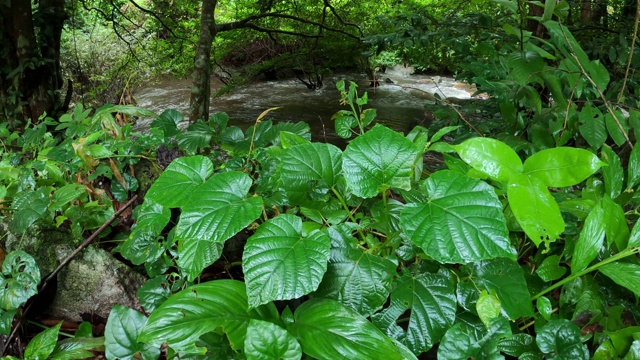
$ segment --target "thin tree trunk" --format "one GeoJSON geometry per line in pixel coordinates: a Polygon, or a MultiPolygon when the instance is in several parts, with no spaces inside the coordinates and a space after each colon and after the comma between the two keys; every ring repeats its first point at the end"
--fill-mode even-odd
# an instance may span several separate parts
{"type": "Polygon", "coordinates": [[[212,44],[215,37],[215,21],[214,12],[217,4],[217,0],[203,0],[202,7],[200,30],[200,34],[194,63],[193,84],[191,91],[190,104],[190,122],[193,123],[200,119],[207,120],[209,116],[209,110],[211,89],[210,88],[211,66],[211,54],[212,44]]]}

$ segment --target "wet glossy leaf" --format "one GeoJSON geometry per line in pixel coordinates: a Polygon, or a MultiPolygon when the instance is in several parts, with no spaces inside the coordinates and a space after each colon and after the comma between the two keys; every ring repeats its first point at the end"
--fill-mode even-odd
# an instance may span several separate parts
{"type": "Polygon", "coordinates": [[[146,199],[149,199],[168,208],[184,206],[188,203],[188,199],[197,188],[202,185],[205,181],[213,172],[213,165],[210,159],[203,156],[192,156],[190,157],[182,157],[175,160],[170,164],[153,184],[146,194],[146,199]]]}
{"type": "Polygon", "coordinates": [[[352,136],[352,129],[358,125],[357,119],[351,115],[343,116],[334,117],[335,123],[335,129],[337,134],[342,138],[346,139],[352,136]]]}
{"type": "Polygon", "coordinates": [[[48,196],[41,191],[34,192],[25,192],[14,200],[12,206],[16,209],[12,216],[9,225],[13,233],[18,234],[24,231],[36,221],[42,218],[46,214],[49,203],[48,196]]]}
{"type": "Polygon", "coordinates": [[[80,337],[77,334],[76,337],[62,340],[57,343],[55,348],[48,359],[55,360],[64,360],[81,359],[94,358],[96,354],[90,350],[96,351],[101,350],[104,346],[104,338],[80,337]]]}
{"type": "Polygon", "coordinates": [[[455,360],[472,358],[477,359],[495,359],[499,358],[498,342],[503,338],[511,336],[511,331],[508,320],[503,317],[498,317],[491,321],[490,327],[486,327],[480,322],[476,323],[460,322],[449,329],[444,336],[438,350],[438,359],[449,360],[455,360]]]}
{"type": "Polygon", "coordinates": [[[605,123],[607,130],[617,146],[623,145],[626,141],[626,134],[628,137],[628,125],[626,120],[620,110],[614,110],[614,118],[608,111],[605,115],[605,123]]]}
{"type": "Polygon", "coordinates": [[[327,270],[321,283],[315,293],[316,296],[331,298],[339,301],[348,307],[365,316],[369,316],[382,307],[389,294],[392,280],[396,266],[392,261],[359,249],[347,248],[332,249],[327,270]]]}
{"type": "Polygon", "coordinates": [[[141,355],[143,359],[157,359],[160,355],[160,348],[156,346],[139,343],[137,339],[147,320],[144,315],[132,309],[118,305],[115,305],[111,310],[105,329],[105,354],[108,359],[120,359],[124,360],[133,359],[141,355]]]}
{"type": "Polygon", "coordinates": [[[552,311],[552,305],[550,301],[547,297],[542,296],[537,299],[536,300],[536,308],[540,314],[545,320],[549,321],[551,317],[552,311]]]}
{"type": "Polygon", "coordinates": [[[441,339],[447,329],[452,326],[455,319],[456,309],[456,301],[455,290],[451,277],[441,274],[431,274],[425,273],[418,275],[405,274],[394,283],[394,288],[391,294],[391,303],[388,308],[372,316],[373,323],[391,337],[396,339],[409,348],[413,353],[418,354],[428,350],[441,339]],[[396,323],[401,319],[408,322],[406,331],[396,323]],[[408,320],[404,315],[408,313],[408,320]]]}
{"type": "Polygon", "coordinates": [[[180,130],[178,129],[178,125],[184,118],[182,114],[176,110],[172,109],[166,109],[149,125],[153,128],[157,128],[163,131],[166,138],[179,134],[180,130]]]}
{"type": "Polygon", "coordinates": [[[570,321],[566,319],[552,320],[539,330],[536,338],[536,342],[541,351],[547,355],[546,359],[554,359],[558,360],[567,359],[589,359],[589,353],[586,345],[581,343],[581,333],[579,328],[570,321]]]}
{"type": "Polygon", "coordinates": [[[634,293],[635,295],[640,297],[640,265],[630,263],[614,262],[600,267],[599,270],[605,275],[613,280],[617,284],[626,288],[634,293]]]}
{"type": "Polygon", "coordinates": [[[171,215],[170,209],[158,204],[147,198],[144,202],[135,212],[137,217],[135,226],[130,235],[124,243],[120,245],[118,249],[125,258],[129,260],[134,264],[139,265],[146,262],[152,262],[158,259],[164,251],[163,245],[159,242],[157,237],[168,223],[171,215]]]}
{"type": "Polygon", "coordinates": [[[574,274],[583,270],[596,258],[604,242],[605,234],[605,223],[604,225],[605,212],[599,202],[592,210],[586,219],[584,225],[574,249],[571,266],[571,272],[574,274]]]}
{"type": "Polygon", "coordinates": [[[547,187],[563,187],[575,185],[585,180],[601,167],[605,164],[599,160],[596,155],[585,149],[562,147],[543,150],[529,157],[524,163],[524,173],[531,176],[540,179],[547,187]]]}
{"type": "Polygon", "coordinates": [[[627,188],[631,189],[637,186],[636,185],[640,184],[640,147],[635,145],[632,151],[629,158],[628,167],[628,171],[627,188]]]}
{"type": "Polygon", "coordinates": [[[375,196],[381,192],[391,188],[407,190],[411,189],[411,182],[413,166],[418,152],[412,142],[400,134],[383,126],[376,125],[369,131],[350,142],[343,154],[343,172],[348,186],[354,194],[360,197],[367,198],[375,196]]]}
{"type": "Polygon", "coordinates": [[[510,243],[501,204],[492,187],[482,181],[470,178],[462,174],[448,170],[436,172],[421,185],[421,190],[427,194],[429,201],[425,203],[413,203],[406,205],[401,214],[400,221],[401,226],[411,241],[423,249],[427,255],[442,263],[467,263],[478,260],[500,257],[515,258],[516,251],[510,243]]]}
{"type": "Polygon", "coordinates": [[[178,265],[188,272],[190,279],[194,279],[207,266],[213,263],[220,255],[222,243],[249,225],[260,216],[262,209],[262,199],[258,197],[246,197],[252,184],[251,178],[245,173],[230,171],[213,176],[200,186],[194,190],[188,204],[185,204],[176,229],[176,236],[179,252],[178,265]]]}
{"type": "Polygon", "coordinates": [[[628,248],[636,247],[640,246],[640,222],[636,222],[634,225],[630,235],[628,244],[628,248]]]}
{"type": "Polygon", "coordinates": [[[510,356],[515,357],[519,357],[523,354],[528,353],[535,353],[539,351],[535,342],[535,338],[531,335],[522,333],[518,333],[513,335],[513,337],[500,340],[498,344],[498,349],[502,352],[510,356]]]}
{"type": "Polygon", "coordinates": [[[2,276],[0,276],[0,305],[4,311],[9,311],[14,310],[21,306],[31,297],[37,293],[39,282],[40,284],[40,272],[33,257],[22,250],[18,250],[12,252],[7,255],[2,263],[2,276]]]}
{"type": "Polygon", "coordinates": [[[331,242],[327,234],[318,230],[314,231],[307,236],[302,236],[302,221],[298,216],[283,214],[269,220],[261,225],[252,237],[248,238],[243,255],[243,266],[250,308],[275,300],[295,299],[316,290],[326,270],[330,254],[330,246],[331,242]]]}
{"type": "Polygon", "coordinates": [[[166,275],[160,275],[147,281],[138,289],[137,294],[140,301],[140,304],[144,309],[146,313],[151,313],[171,295],[171,286],[167,280],[166,275]]]}
{"type": "Polygon", "coordinates": [[[471,270],[472,277],[478,289],[485,289],[495,293],[500,300],[504,311],[508,317],[514,320],[526,316],[532,316],[533,312],[530,300],[530,295],[524,275],[524,271],[515,261],[503,258],[481,261],[469,265],[471,270]]]}
{"type": "Polygon", "coordinates": [[[63,206],[68,203],[76,200],[82,195],[88,193],[85,187],[81,185],[77,184],[68,184],[60,188],[55,191],[52,197],[52,201],[48,208],[51,210],[59,210],[63,206]]]}
{"type": "Polygon", "coordinates": [[[629,236],[629,229],[623,208],[617,203],[607,196],[604,196],[602,200],[603,211],[605,215],[603,219],[607,241],[609,245],[615,244],[619,250],[627,247],[629,236]]]}
{"type": "Polygon", "coordinates": [[[558,255],[552,255],[545,258],[536,271],[536,273],[543,281],[548,282],[556,280],[562,277],[566,273],[567,269],[559,265],[561,257],[558,255]]]}
{"type": "Polygon", "coordinates": [[[201,120],[198,121],[189,126],[186,132],[179,133],[176,137],[176,141],[180,149],[185,151],[188,154],[195,154],[204,149],[209,147],[213,136],[213,131],[210,126],[201,120]]]}
{"type": "Polygon", "coordinates": [[[294,313],[295,321],[288,330],[297,338],[306,354],[320,360],[351,359],[375,359],[396,360],[403,359],[392,340],[379,330],[363,316],[334,300],[326,299],[313,299],[302,304],[294,313]]]}
{"type": "Polygon", "coordinates": [[[591,103],[587,102],[584,107],[580,110],[579,117],[580,126],[579,127],[580,133],[584,139],[588,142],[591,147],[595,149],[599,149],[607,139],[608,135],[605,125],[604,118],[600,110],[591,106],[591,103]]]}
{"type": "Polygon", "coordinates": [[[620,159],[616,153],[608,146],[604,145],[601,152],[602,160],[609,165],[604,167],[601,170],[604,181],[606,193],[613,199],[620,195],[623,186],[624,178],[624,173],[620,159]]]}
{"type": "Polygon", "coordinates": [[[248,360],[294,360],[301,359],[302,355],[302,350],[300,345],[294,337],[282,327],[266,321],[251,319],[248,326],[245,341],[245,353],[248,360]]]}
{"type": "Polygon", "coordinates": [[[518,155],[506,144],[500,141],[489,138],[478,137],[467,140],[459,145],[453,146],[456,151],[462,159],[474,168],[486,174],[491,178],[505,183],[511,176],[522,172],[523,168],[522,162],[518,155]]]}
{"type": "Polygon", "coordinates": [[[484,324],[489,328],[491,321],[500,315],[501,303],[497,296],[494,292],[487,292],[487,290],[482,290],[476,303],[476,310],[479,317],[484,324]]]}
{"type": "Polygon", "coordinates": [[[188,348],[192,345],[204,334],[220,328],[225,332],[232,346],[236,349],[242,349],[250,316],[248,312],[247,300],[244,283],[233,280],[216,280],[192,286],[173,295],[152,313],[138,338],[139,342],[156,345],[160,345],[165,342],[174,349],[188,348]]]}
{"type": "Polygon", "coordinates": [[[309,207],[321,207],[326,202],[309,197],[313,194],[320,192],[326,194],[331,187],[335,186],[337,180],[337,176],[341,173],[342,167],[342,154],[339,148],[329,144],[312,143],[294,146],[285,150],[282,155],[280,169],[283,187],[291,204],[309,207]]]}
{"type": "Polygon", "coordinates": [[[565,225],[557,203],[542,181],[535,177],[524,175],[518,175],[511,177],[509,182],[507,191],[510,207],[519,224],[531,240],[538,246],[543,242],[547,243],[555,241],[564,231],[565,225]]]}
{"type": "Polygon", "coordinates": [[[311,144],[309,140],[301,136],[291,132],[285,131],[281,131],[279,137],[281,146],[285,149],[298,145],[311,144]]]}
{"type": "Polygon", "coordinates": [[[25,350],[24,355],[24,359],[43,360],[47,359],[54,349],[57,343],[58,335],[62,322],[60,322],[55,326],[45,330],[38,334],[30,341],[25,350]]]}

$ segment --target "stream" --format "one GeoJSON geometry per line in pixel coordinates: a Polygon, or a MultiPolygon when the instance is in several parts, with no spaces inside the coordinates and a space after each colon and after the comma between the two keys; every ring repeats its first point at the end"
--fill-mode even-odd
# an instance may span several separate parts
{"type": "MultiPolygon", "coordinates": [[[[309,123],[314,140],[334,142],[339,141],[333,129],[331,118],[336,111],[349,108],[340,104],[340,94],[334,85],[338,80],[355,81],[358,85],[358,94],[368,93],[369,103],[364,108],[377,108],[376,121],[398,131],[405,133],[417,125],[429,126],[429,118],[424,109],[425,104],[433,103],[433,94],[437,93],[446,98],[470,99],[475,89],[472,85],[459,82],[452,78],[443,76],[411,75],[412,69],[401,66],[397,66],[379,75],[380,85],[376,88],[371,87],[364,74],[349,73],[335,74],[324,78],[322,89],[310,90],[297,79],[255,82],[235,88],[232,92],[211,99],[210,113],[225,112],[230,116],[230,125],[235,125],[244,129],[255,123],[257,117],[267,108],[280,107],[266,115],[265,120],[282,121],[304,121],[309,123]]],[[[175,109],[182,112],[187,118],[191,81],[171,78],[166,78],[153,83],[134,94],[139,106],[153,111],[159,114],[166,109],[175,109]]],[[[148,127],[151,119],[140,119],[137,124],[138,129],[143,130],[148,127]]],[[[212,82],[212,93],[223,85],[215,78],[212,82]]]]}

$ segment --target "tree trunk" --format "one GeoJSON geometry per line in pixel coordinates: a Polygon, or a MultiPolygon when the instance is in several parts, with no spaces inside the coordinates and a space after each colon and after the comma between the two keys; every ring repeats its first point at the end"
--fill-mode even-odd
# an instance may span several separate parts
{"type": "Polygon", "coordinates": [[[30,119],[34,122],[45,113],[53,114],[59,106],[59,91],[62,85],[60,66],[60,39],[66,15],[64,8],[64,0],[41,0],[36,12],[33,12],[31,0],[15,0],[0,3],[0,53],[5,62],[0,68],[0,121],[7,121],[11,127],[20,127],[30,119]]]}
{"type": "MultiPolygon", "coordinates": [[[[534,36],[541,38],[545,38],[546,34],[546,30],[543,24],[539,21],[532,17],[542,17],[544,13],[544,4],[545,0],[541,0],[541,6],[533,4],[529,4],[529,9],[528,13],[529,19],[527,25],[527,30],[532,32],[534,36]]],[[[551,1],[556,1],[554,0],[548,0],[551,1]]]]}
{"type": "Polygon", "coordinates": [[[581,23],[586,24],[590,24],[592,17],[592,7],[591,0],[582,0],[581,3],[581,13],[580,20],[581,18],[581,23]]]}
{"type": "Polygon", "coordinates": [[[193,123],[200,119],[207,120],[209,116],[209,110],[211,90],[210,88],[211,66],[211,51],[216,29],[214,13],[217,4],[217,0],[203,0],[201,17],[200,32],[194,64],[193,83],[190,99],[190,122],[193,123]]]}

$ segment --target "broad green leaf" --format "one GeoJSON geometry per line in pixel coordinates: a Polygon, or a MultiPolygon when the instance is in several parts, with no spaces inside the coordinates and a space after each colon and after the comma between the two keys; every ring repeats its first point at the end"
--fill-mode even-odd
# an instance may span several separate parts
{"type": "Polygon", "coordinates": [[[9,311],[15,310],[25,303],[30,298],[37,293],[40,280],[40,272],[33,257],[22,250],[18,250],[10,253],[6,256],[2,263],[2,274],[5,276],[0,276],[0,306],[2,310],[9,311]]]}
{"type": "Polygon", "coordinates": [[[104,346],[104,338],[80,337],[76,333],[76,337],[59,341],[48,359],[55,360],[65,360],[80,359],[95,358],[95,353],[90,350],[96,351],[101,350],[104,346]]]}
{"type": "Polygon", "coordinates": [[[331,120],[335,120],[335,130],[338,135],[342,138],[346,139],[352,136],[352,129],[358,125],[357,119],[351,115],[345,116],[337,116],[339,117],[334,116],[331,120]]]}
{"type": "Polygon", "coordinates": [[[276,300],[294,299],[316,290],[327,268],[327,263],[329,259],[331,241],[326,233],[318,230],[314,231],[307,236],[302,236],[302,220],[297,216],[286,214],[282,214],[262,224],[248,240],[243,252],[243,266],[250,308],[276,300]]]}
{"type": "Polygon", "coordinates": [[[180,133],[180,130],[178,129],[178,125],[184,118],[182,114],[176,110],[172,109],[167,109],[160,114],[150,125],[153,128],[157,128],[163,131],[165,138],[171,137],[180,133]]]}
{"type": "Polygon", "coordinates": [[[628,134],[628,125],[625,118],[620,110],[614,110],[615,117],[608,112],[605,115],[605,123],[607,130],[617,146],[622,146],[626,141],[628,134]]]}
{"type": "Polygon", "coordinates": [[[629,159],[628,166],[628,170],[627,189],[633,189],[636,185],[640,184],[640,146],[635,146],[631,152],[629,159]]]}
{"type": "Polygon", "coordinates": [[[171,295],[171,286],[167,279],[167,275],[160,275],[147,281],[138,289],[137,294],[140,301],[140,305],[142,306],[146,313],[151,313],[171,295]]]}
{"type": "Polygon", "coordinates": [[[132,309],[118,305],[114,305],[109,315],[105,329],[105,337],[104,341],[105,347],[105,354],[108,359],[120,359],[124,360],[133,359],[140,354],[143,359],[157,359],[160,355],[160,348],[157,346],[139,343],[137,339],[147,320],[146,316],[132,309]]]}
{"type": "MultiPolygon", "coordinates": [[[[17,311],[16,309],[13,310],[5,311],[3,306],[0,310],[0,334],[8,336],[10,335],[12,329],[12,323],[17,311]]],[[[3,286],[4,279],[0,277],[0,286],[3,286]]]]}
{"type": "Polygon", "coordinates": [[[523,269],[513,260],[502,258],[497,259],[481,261],[469,265],[471,271],[471,275],[478,289],[485,289],[496,294],[501,302],[503,311],[510,319],[515,320],[521,317],[533,315],[532,306],[530,300],[530,295],[524,275],[523,269]]]}
{"type": "Polygon", "coordinates": [[[389,294],[396,266],[393,262],[387,259],[360,249],[346,248],[332,249],[327,270],[322,281],[314,295],[321,297],[330,298],[340,301],[346,306],[365,316],[369,316],[382,307],[389,294]]]}
{"type": "Polygon", "coordinates": [[[596,85],[600,91],[605,92],[606,87],[609,83],[610,79],[609,73],[604,65],[598,60],[594,60],[589,63],[587,67],[589,75],[596,85]]]}
{"type": "Polygon", "coordinates": [[[294,337],[282,327],[266,321],[251,319],[248,326],[244,346],[246,356],[248,360],[294,360],[301,359],[302,355],[302,350],[300,345],[294,337]]]}
{"type": "Polygon", "coordinates": [[[536,273],[543,281],[548,282],[556,280],[562,277],[566,273],[567,269],[564,267],[559,266],[560,261],[561,257],[557,255],[546,256],[541,264],[537,267],[536,273]]]}
{"type": "Polygon", "coordinates": [[[356,196],[367,198],[373,197],[381,192],[391,188],[407,190],[411,189],[412,168],[418,152],[412,142],[400,134],[383,126],[376,125],[369,131],[350,142],[343,155],[342,169],[348,186],[356,196]]]}
{"type": "Polygon", "coordinates": [[[225,129],[227,126],[229,121],[229,117],[227,113],[223,112],[217,112],[210,116],[209,121],[209,126],[214,129],[215,129],[216,133],[219,135],[221,131],[225,129]]]}
{"type": "Polygon", "coordinates": [[[55,348],[62,321],[55,326],[45,330],[38,334],[30,341],[25,350],[24,355],[24,359],[43,360],[48,358],[55,348]]]}
{"type": "Polygon", "coordinates": [[[188,204],[188,199],[197,188],[204,183],[207,178],[213,173],[213,165],[210,159],[203,156],[193,156],[189,157],[182,157],[175,160],[168,166],[147,192],[145,199],[149,199],[168,208],[180,207],[188,204]]]}
{"type": "Polygon", "coordinates": [[[604,117],[598,108],[593,108],[590,102],[587,102],[580,112],[578,116],[580,124],[579,129],[582,136],[589,144],[589,145],[595,149],[599,149],[605,142],[608,136],[605,124],[604,117]]]}
{"type": "Polygon", "coordinates": [[[422,248],[428,256],[442,263],[469,263],[477,260],[504,257],[515,259],[516,251],[510,243],[501,204],[492,187],[481,181],[453,171],[447,170],[435,173],[421,185],[421,190],[428,195],[428,203],[408,203],[401,213],[400,220],[401,227],[414,244],[422,248]]]}
{"type": "Polygon", "coordinates": [[[302,304],[296,311],[294,315],[295,321],[289,328],[290,332],[297,338],[303,349],[304,353],[314,358],[321,360],[352,359],[375,359],[396,360],[403,359],[392,340],[379,330],[363,316],[334,300],[326,299],[313,299],[302,304]]]}
{"type": "Polygon", "coordinates": [[[204,268],[217,260],[221,253],[222,243],[249,225],[260,216],[262,209],[262,199],[258,197],[246,197],[252,184],[251,178],[245,173],[231,171],[214,175],[194,191],[188,203],[183,206],[183,210],[176,228],[176,236],[179,252],[178,265],[187,271],[191,280],[197,277],[204,268]]]}
{"type": "Polygon", "coordinates": [[[552,305],[550,300],[546,297],[543,296],[536,299],[536,308],[541,316],[547,321],[549,321],[551,317],[552,311],[552,305]]]}
{"type": "Polygon", "coordinates": [[[605,234],[605,213],[600,202],[592,210],[586,219],[584,225],[574,249],[571,266],[571,272],[574,274],[584,270],[598,255],[604,242],[605,234]]]}
{"type": "Polygon", "coordinates": [[[605,190],[609,195],[611,199],[614,199],[620,195],[623,187],[624,177],[624,171],[622,167],[620,159],[616,153],[608,146],[604,145],[601,152],[602,160],[608,164],[608,166],[603,167],[601,171],[603,176],[605,186],[605,190]]]}
{"type": "Polygon", "coordinates": [[[499,316],[500,317],[501,303],[497,296],[494,292],[489,292],[486,290],[482,290],[476,303],[476,309],[478,316],[485,326],[489,327],[492,320],[499,316]]]}
{"type": "Polygon", "coordinates": [[[157,260],[164,251],[163,245],[159,242],[157,238],[161,232],[168,223],[171,215],[170,209],[162,206],[147,198],[141,206],[135,210],[137,218],[135,227],[128,238],[118,249],[124,257],[136,265],[157,260]]]}
{"type": "Polygon", "coordinates": [[[624,360],[636,360],[640,359],[640,339],[637,339],[633,341],[629,350],[623,359],[624,360]]]}
{"type": "Polygon", "coordinates": [[[75,200],[82,195],[88,193],[85,187],[81,185],[77,184],[68,184],[56,190],[53,195],[51,204],[49,205],[49,209],[55,211],[60,209],[64,205],[75,200]]]}
{"type": "Polygon", "coordinates": [[[518,175],[512,177],[509,182],[507,191],[509,204],[513,213],[519,224],[531,240],[538,246],[543,242],[547,244],[556,240],[564,231],[565,225],[558,205],[543,182],[535,177],[527,175],[518,175]]]}
{"type": "Polygon", "coordinates": [[[279,137],[281,146],[285,149],[287,149],[296,145],[310,144],[311,142],[307,139],[299,135],[286,131],[281,131],[279,137]]]}
{"type": "Polygon", "coordinates": [[[521,160],[517,154],[509,146],[502,142],[494,139],[488,138],[477,137],[468,140],[458,145],[453,146],[461,158],[475,169],[487,174],[491,178],[505,183],[512,175],[521,173],[523,169],[523,165],[521,160]]]}
{"type": "Polygon", "coordinates": [[[618,249],[625,249],[628,245],[629,236],[630,234],[624,210],[620,205],[607,196],[603,196],[602,203],[603,211],[605,215],[603,219],[607,242],[610,245],[615,244],[618,249]]]}
{"type": "Polygon", "coordinates": [[[11,221],[9,225],[13,233],[17,234],[21,233],[31,226],[36,221],[42,218],[46,214],[49,203],[47,196],[40,191],[34,192],[26,192],[18,198],[14,199],[12,206],[17,210],[11,215],[11,221]]]}
{"type": "Polygon", "coordinates": [[[394,288],[391,294],[391,303],[388,308],[372,316],[372,322],[389,336],[396,339],[406,346],[415,354],[419,354],[428,350],[441,339],[447,329],[453,325],[456,312],[456,301],[455,290],[452,280],[449,275],[424,273],[417,275],[407,273],[394,283],[394,288]],[[405,313],[409,314],[406,331],[396,323],[401,319],[406,322],[405,313]]]}
{"type": "Polygon", "coordinates": [[[500,340],[498,344],[498,349],[503,353],[513,357],[519,357],[526,353],[534,353],[539,351],[535,342],[535,338],[528,334],[523,333],[513,334],[513,337],[500,340]]]}
{"type": "Polygon", "coordinates": [[[176,139],[179,148],[183,150],[188,154],[195,154],[204,149],[210,147],[211,140],[213,135],[213,129],[211,129],[209,125],[200,120],[195,123],[190,125],[186,132],[182,132],[177,135],[176,139]]]}
{"type": "Polygon", "coordinates": [[[640,246],[640,222],[636,222],[634,225],[630,235],[629,240],[627,247],[630,248],[636,247],[640,246]]]}
{"type": "Polygon", "coordinates": [[[564,187],[576,185],[585,180],[605,164],[598,159],[596,155],[585,149],[562,147],[543,150],[529,157],[524,163],[524,174],[538,178],[548,187],[564,187]]]}
{"type": "Polygon", "coordinates": [[[600,267],[599,270],[605,275],[611,279],[617,284],[626,288],[632,292],[637,296],[640,297],[640,265],[630,263],[614,262],[600,267]]]}
{"type": "Polygon", "coordinates": [[[491,321],[490,326],[486,327],[481,323],[458,322],[446,332],[438,349],[438,359],[449,360],[470,359],[500,359],[498,343],[501,339],[511,337],[511,331],[508,320],[503,317],[498,317],[491,321]]]}
{"type": "Polygon", "coordinates": [[[244,283],[234,280],[216,280],[192,286],[173,295],[152,313],[138,338],[138,342],[161,346],[165,342],[175,349],[187,348],[193,345],[204,334],[220,328],[226,333],[232,346],[236,349],[242,349],[250,317],[248,310],[246,293],[244,283]]]}
{"type": "Polygon", "coordinates": [[[581,343],[581,333],[579,328],[570,321],[566,319],[561,319],[557,320],[552,320],[541,328],[537,333],[536,342],[540,350],[547,355],[547,359],[563,360],[566,359],[589,359],[589,353],[587,346],[581,343]]]}
{"type": "Polygon", "coordinates": [[[342,168],[342,155],[340,149],[330,144],[314,143],[310,143],[291,147],[285,150],[282,155],[280,169],[283,187],[291,204],[309,207],[321,207],[327,199],[312,198],[311,195],[317,196],[326,194],[335,184],[342,168]]]}

